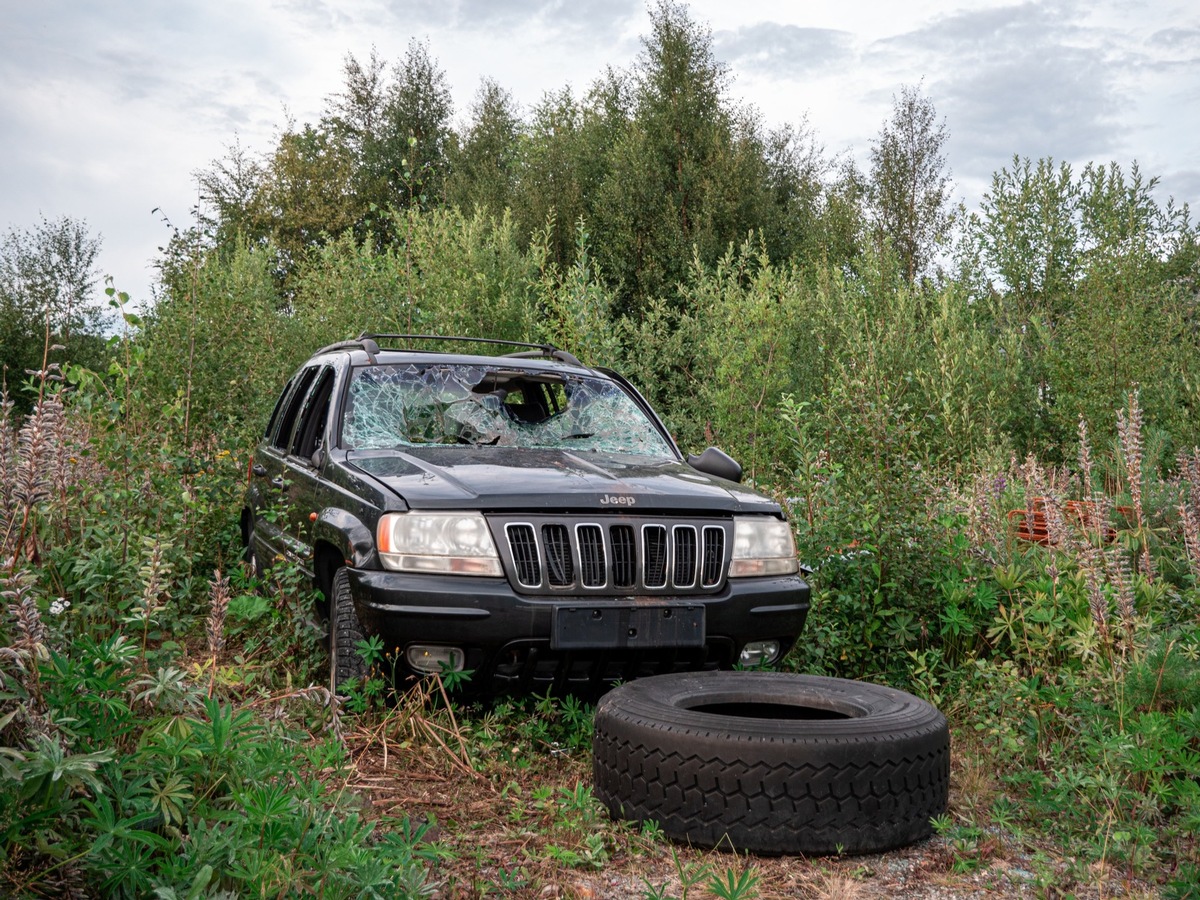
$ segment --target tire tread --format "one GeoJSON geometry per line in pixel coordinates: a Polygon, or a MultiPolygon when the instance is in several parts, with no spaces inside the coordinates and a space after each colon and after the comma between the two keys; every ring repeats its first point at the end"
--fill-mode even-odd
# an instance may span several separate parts
{"type": "Polygon", "coordinates": [[[339,694],[342,685],[353,679],[362,680],[368,673],[366,666],[356,649],[357,643],[365,638],[365,633],[353,604],[348,575],[346,568],[339,568],[334,576],[330,601],[330,653],[331,689],[339,694]]]}

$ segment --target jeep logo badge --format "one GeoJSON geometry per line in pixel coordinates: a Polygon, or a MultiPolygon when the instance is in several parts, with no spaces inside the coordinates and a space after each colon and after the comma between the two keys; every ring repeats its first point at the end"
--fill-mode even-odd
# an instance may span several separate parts
{"type": "Polygon", "coordinates": [[[601,505],[606,505],[633,506],[636,502],[636,498],[631,496],[605,495],[600,501],[601,505]]]}

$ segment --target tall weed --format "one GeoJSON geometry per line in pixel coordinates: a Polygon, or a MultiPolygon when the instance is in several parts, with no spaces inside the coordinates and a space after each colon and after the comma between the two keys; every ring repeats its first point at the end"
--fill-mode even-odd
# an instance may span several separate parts
{"type": "Polygon", "coordinates": [[[343,765],[336,700],[323,689],[265,689],[260,695],[222,676],[231,588],[226,578],[200,576],[233,555],[231,519],[242,465],[210,439],[183,444],[176,405],[168,406],[160,429],[126,427],[135,376],[75,373],[70,390],[49,370],[40,376],[44,394],[24,421],[0,420],[0,544],[4,561],[4,611],[0,619],[0,892],[12,897],[274,895],[311,891],[334,897],[427,895],[425,866],[411,843],[377,837],[350,797],[326,788],[317,774],[343,765]],[[193,642],[202,617],[207,622],[207,656],[193,642]],[[324,723],[331,730],[314,738],[303,722],[324,723]],[[266,699],[279,709],[269,720],[256,710],[266,699]]]}
{"type": "Polygon", "coordinates": [[[1187,459],[1181,459],[1177,476],[1166,478],[1143,464],[1144,424],[1136,393],[1118,414],[1117,465],[1095,460],[1086,422],[1079,423],[1079,463],[1074,472],[1043,467],[1032,457],[1002,473],[981,473],[968,503],[970,556],[978,561],[967,570],[943,569],[942,667],[923,656],[914,668],[918,686],[937,691],[952,716],[973,723],[974,738],[1001,777],[1004,795],[1028,827],[1050,833],[1091,863],[1125,869],[1130,874],[1193,867],[1199,862],[1193,836],[1200,821],[1200,693],[1200,592],[1188,559],[1188,534],[1195,512],[1187,459]],[[948,601],[987,590],[995,599],[988,609],[948,601]],[[1121,481],[1105,485],[1095,475],[1106,467],[1121,472],[1121,481]],[[970,646],[949,644],[951,622],[955,635],[970,634],[970,646]]]}

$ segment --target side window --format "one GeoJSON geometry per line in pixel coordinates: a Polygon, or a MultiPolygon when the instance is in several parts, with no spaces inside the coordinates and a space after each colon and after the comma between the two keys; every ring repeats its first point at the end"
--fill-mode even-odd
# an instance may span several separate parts
{"type": "Polygon", "coordinates": [[[279,417],[278,426],[271,437],[271,445],[282,452],[289,446],[295,424],[304,400],[318,371],[315,367],[306,369],[293,379],[293,385],[290,392],[282,402],[282,413],[279,417]]]}
{"type": "Polygon", "coordinates": [[[271,414],[263,436],[266,439],[271,437],[276,431],[286,399],[288,398],[293,387],[295,379],[291,379],[284,387],[279,396],[271,414]]]}
{"type": "Polygon", "coordinates": [[[328,417],[334,382],[334,370],[325,366],[308,396],[295,435],[291,450],[293,454],[308,460],[322,444],[328,417]]]}

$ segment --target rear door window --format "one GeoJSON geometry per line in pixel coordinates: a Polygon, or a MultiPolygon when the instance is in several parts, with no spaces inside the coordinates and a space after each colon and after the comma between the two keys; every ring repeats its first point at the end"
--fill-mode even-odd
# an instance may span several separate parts
{"type": "Polygon", "coordinates": [[[321,371],[311,391],[308,393],[292,444],[291,451],[294,455],[306,460],[311,459],[317,449],[323,446],[334,383],[334,370],[326,365],[321,371]]]}
{"type": "Polygon", "coordinates": [[[290,389],[282,402],[282,410],[274,431],[269,437],[271,446],[282,452],[286,452],[290,444],[296,422],[310,387],[318,371],[315,366],[305,369],[294,378],[290,389]]]}

